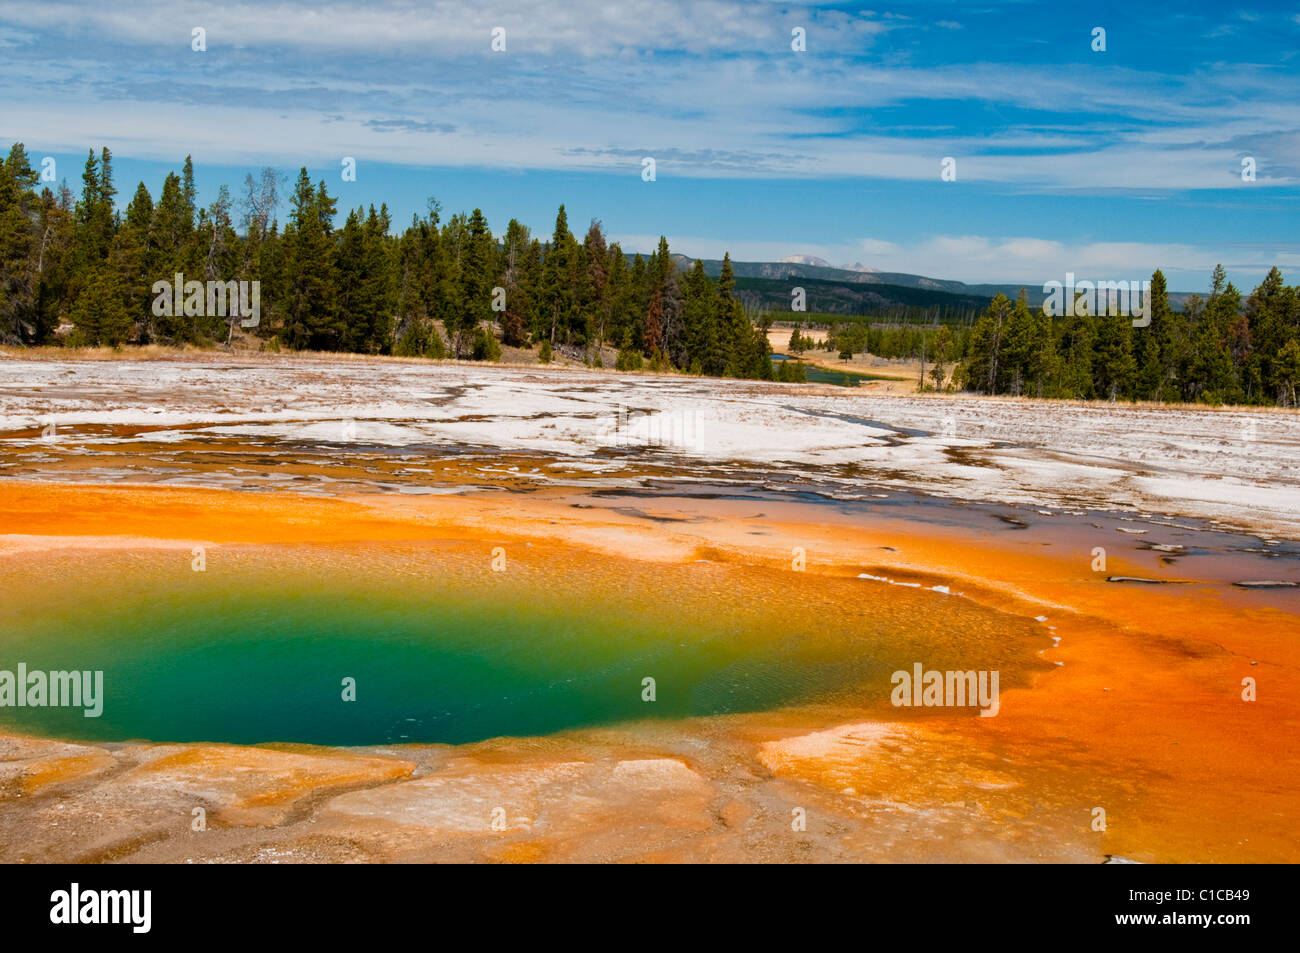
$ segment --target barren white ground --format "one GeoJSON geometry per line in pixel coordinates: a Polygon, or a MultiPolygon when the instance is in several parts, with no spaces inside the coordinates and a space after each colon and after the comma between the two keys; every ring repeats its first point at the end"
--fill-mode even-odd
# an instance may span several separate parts
{"type": "MultiPolygon", "coordinates": [[[[464,448],[565,459],[614,485],[631,481],[620,473],[636,461],[676,465],[677,479],[752,479],[755,471],[805,477],[848,490],[865,484],[902,487],[963,499],[1064,507],[1115,508],[1203,517],[1268,535],[1300,537],[1300,416],[1296,412],[1201,410],[952,397],[873,396],[869,389],[767,384],[674,376],[629,375],[569,369],[380,360],[211,354],[178,361],[0,360],[0,440],[29,463],[71,448],[102,451],[126,439],[160,445],[195,439],[303,447],[364,446],[368,451],[464,448]],[[150,428],[128,437],[98,429],[112,425],[150,428]]],[[[220,474],[191,474],[185,482],[220,482],[220,474]]]]}

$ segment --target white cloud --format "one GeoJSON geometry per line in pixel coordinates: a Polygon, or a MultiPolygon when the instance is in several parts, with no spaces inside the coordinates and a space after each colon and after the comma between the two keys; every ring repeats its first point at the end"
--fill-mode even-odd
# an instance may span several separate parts
{"type": "Polygon", "coordinates": [[[54,2],[6,7],[0,42],[19,49],[34,36],[63,46],[41,60],[43,96],[31,97],[32,58],[0,57],[0,91],[10,132],[49,151],[77,151],[99,143],[140,158],[175,159],[179,142],[203,162],[300,164],[334,160],[341,155],[399,164],[640,172],[641,155],[657,157],[660,177],[846,177],[939,182],[939,159],[957,158],[956,193],[966,184],[998,184],[1021,191],[1240,189],[1240,157],[1250,153],[1260,163],[1255,190],[1300,182],[1299,78],[1278,71],[1231,64],[1205,67],[1191,78],[1120,68],[1070,70],[1013,63],[980,63],[917,68],[863,56],[872,40],[890,31],[930,27],[902,17],[713,0],[584,0],[563,4],[502,0],[395,1],[370,5],[330,2],[313,10],[286,2],[178,5],[149,0],[133,9],[54,2]],[[1010,106],[1017,118],[987,134],[867,125],[863,111],[924,100],[945,104],[957,116],[972,97],[991,110],[1010,106]],[[808,25],[809,53],[789,51],[790,25],[808,25]],[[208,53],[189,51],[189,30],[199,24],[208,31],[208,53]],[[489,52],[490,29],[506,27],[508,53],[489,52]]]}
{"type": "MultiPolygon", "coordinates": [[[[1063,281],[1068,271],[1085,280],[1141,280],[1158,268],[1164,271],[1174,291],[1203,291],[1214,265],[1223,263],[1240,289],[1248,292],[1273,265],[1300,270],[1300,254],[1279,253],[1269,246],[1235,250],[1233,258],[1225,258],[1222,248],[1192,244],[1121,242],[1069,243],[1029,237],[997,237],[977,235],[937,235],[917,242],[901,244],[868,237],[844,245],[770,241],[736,241],[709,237],[668,234],[670,250],[694,258],[719,259],[728,251],[734,261],[775,261],[794,255],[810,255],[825,259],[835,266],[859,263],[877,271],[902,273],[981,284],[1021,284],[1039,288],[1048,280],[1063,281]]],[[[658,235],[614,235],[626,252],[650,252],[658,242],[658,235]]]]}
{"type": "Polygon", "coordinates": [[[154,47],[188,46],[192,27],[204,27],[210,52],[232,47],[244,49],[286,47],[342,51],[386,53],[396,50],[417,50],[440,56],[491,55],[491,30],[498,26],[506,29],[506,53],[538,53],[588,57],[637,50],[701,52],[742,48],[788,50],[791,24],[820,30],[826,46],[858,42],[889,30],[894,24],[837,10],[806,10],[795,13],[773,5],[763,12],[737,0],[577,0],[557,4],[543,0],[434,0],[422,3],[290,2],[203,4],[146,0],[125,6],[51,2],[25,4],[6,11],[7,20],[28,27],[98,35],[154,47]]]}

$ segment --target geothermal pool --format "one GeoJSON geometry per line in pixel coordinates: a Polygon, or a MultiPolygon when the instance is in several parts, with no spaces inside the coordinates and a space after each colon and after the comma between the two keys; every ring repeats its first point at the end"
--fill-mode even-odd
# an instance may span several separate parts
{"type": "Polygon", "coordinates": [[[526,546],[500,547],[494,567],[493,547],[449,541],[395,546],[216,547],[205,551],[201,573],[190,550],[61,551],[30,558],[26,585],[0,608],[0,624],[7,633],[0,670],[103,672],[102,712],[94,718],[73,707],[0,707],[0,728],[70,740],[321,744],[464,743],[502,736],[540,736],[572,727],[752,712],[821,704],[907,715],[889,706],[891,673],[919,662],[932,669],[1000,670],[1002,690],[1025,683],[1050,635],[1041,625],[929,589],[894,589],[882,600],[879,586],[856,578],[804,581],[788,571],[701,561],[682,566],[647,566],[560,548],[526,546]]]}
{"type": "Polygon", "coordinates": [[[103,672],[102,709],[0,706],[0,860],[143,861],[550,859],[1099,861],[1111,854],[1142,861],[1294,861],[1298,757],[1284,741],[1297,719],[1296,621],[1300,616],[1294,416],[875,396],[844,389],[383,362],[205,358],[182,362],[50,362],[0,366],[0,697],[6,671],[103,672]],[[998,672],[1001,707],[893,707],[893,672],[998,672]],[[656,414],[697,427],[689,448],[612,426],[656,414]],[[489,827],[490,807],[509,814],[508,834],[489,827]],[[195,807],[208,810],[209,831],[190,829],[195,807]],[[808,831],[791,832],[793,809],[807,810],[808,831]]]}

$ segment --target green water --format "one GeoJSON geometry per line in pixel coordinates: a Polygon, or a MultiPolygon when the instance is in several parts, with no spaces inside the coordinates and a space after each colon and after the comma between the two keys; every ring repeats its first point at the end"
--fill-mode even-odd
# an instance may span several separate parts
{"type": "MultiPolygon", "coordinates": [[[[807,383],[827,383],[849,387],[854,387],[863,381],[874,380],[895,380],[899,378],[858,372],[833,371],[817,365],[805,363],[805,372],[807,383]]],[[[774,365],[783,361],[795,359],[786,354],[773,354],[774,365]]]]}
{"type": "MultiPolygon", "coordinates": [[[[341,745],[423,742],[463,743],[504,735],[542,735],[568,728],[650,718],[674,718],[754,711],[863,693],[878,700],[888,696],[887,672],[917,656],[919,640],[885,612],[843,611],[780,591],[756,599],[753,579],[739,587],[737,569],[702,566],[657,569],[648,606],[629,607],[648,583],[614,574],[608,579],[569,573],[562,584],[545,561],[493,575],[481,558],[401,554],[373,558],[364,574],[348,558],[304,567],[300,558],[270,563],[251,556],[210,558],[206,574],[188,571],[188,556],[143,555],[126,564],[48,568],[50,579],[0,610],[0,669],[103,670],[105,702],[101,717],[85,718],[80,709],[0,707],[0,725],[28,733],[92,741],[296,742],[341,745]],[[356,679],[356,701],[343,700],[344,678],[356,679]],[[643,701],[644,678],[655,678],[656,699],[643,701]],[[790,604],[804,606],[804,619],[791,614],[790,604]]],[[[861,583],[845,580],[845,593],[861,593],[861,583]]]]}

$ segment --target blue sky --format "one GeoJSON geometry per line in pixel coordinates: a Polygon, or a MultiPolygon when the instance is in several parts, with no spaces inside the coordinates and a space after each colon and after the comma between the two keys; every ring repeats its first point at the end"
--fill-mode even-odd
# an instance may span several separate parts
{"type": "Polygon", "coordinates": [[[770,260],[803,253],[846,264],[972,281],[1042,283],[1065,275],[1121,279],[1163,267],[1177,290],[1200,290],[1218,261],[1247,289],[1273,264],[1300,281],[1300,3],[1246,6],[1188,2],[1135,4],[901,3],[871,7],[701,0],[580,0],[542,5],[516,0],[298,4],[281,2],[188,4],[143,2],[118,10],[106,4],[35,3],[0,7],[0,140],[22,140],[35,157],[52,156],[75,189],[87,147],[112,148],[124,201],[142,178],[156,196],[164,174],[193,154],[203,201],[265,164],[325,179],[343,208],[386,200],[402,224],[433,195],[447,212],[481,207],[498,233],[512,215],[545,236],[562,201],[578,234],[595,217],[629,250],[649,250],[662,232],[675,250],[694,256],[770,260]],[[341,181],[343,156],[357,159],[357,182],[341,181]],[[956,159],[956,182],[940,180],[942,158],[956,159]],[[640,178],[644,156],[656,158],[657,181],[640,178]],[[492,28],[504,27],[506,51],[491,51],[492,28]],[[193,28],[206,30],[206,52],[191,50],[193,28]],[[1242,181],[1242,158],[1255,159],[1256,181],[1242,181]],[[795,27],[806,32],[806,52],[790,49],[795,27]],[[1096,27],[1105,29],[1106,51],[1091,49],[1096,27]]]}

